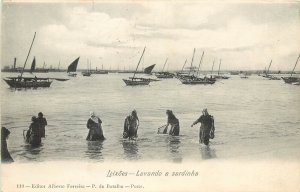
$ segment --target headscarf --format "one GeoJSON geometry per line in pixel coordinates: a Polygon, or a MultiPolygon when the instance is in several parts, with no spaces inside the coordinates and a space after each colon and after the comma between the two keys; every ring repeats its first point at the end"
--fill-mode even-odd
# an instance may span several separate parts
{"type": "Polygon", "coordinates": [[[91,111],[90,114],[90,119],[96,123],[100,123],[99,122],[98,118],[93,111],[91,111]]]}
{"type": "Polygon", "coordinates": [[[204,108],[202,112],[204,115],[208,115],[208,113],[207,108],[204,108]]]}

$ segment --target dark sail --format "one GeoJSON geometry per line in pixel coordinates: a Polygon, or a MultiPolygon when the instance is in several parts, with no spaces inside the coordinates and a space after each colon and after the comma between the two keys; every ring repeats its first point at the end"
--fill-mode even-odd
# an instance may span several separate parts
{"type": "Polygon", "coordinates": [[[80,57],[79,57],[71,63],[68,68],[67,72],[76,72],[78,62],[80,57]]]}
{"type": "Polygon", "coordinates": [[[149,74],[150,74],[155,66],[155,64],[152,65],[144,69],[144,73],[149,74]]]}
{"type": "Polygon", "coordinates": [[[31,66],[30,73],[32,73],[35,69],[36,63],[35,56],[34,58],[31,66]]]}

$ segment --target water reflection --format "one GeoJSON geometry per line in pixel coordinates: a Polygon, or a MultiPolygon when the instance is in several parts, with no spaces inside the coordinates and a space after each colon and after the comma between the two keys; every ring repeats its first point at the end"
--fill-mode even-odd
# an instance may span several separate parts
{"type": "Polygon", "coordinates": [[[102,152],[103,146],[103,141],[87,141],[87,147],[88,147],[86,152],[85,152],[87,156],[91,159],[101,160],[102,162],[103,158],[104,160],[102,152]]]}
{"type": "Polygon", "coordinates": [[[125,156],[125,158],[131,160],[135,160],[140,159],[140,156],[138,152],[139,152],[138,145],[138,141],[132,140],[123,140],[122,143],[123,148],[125,156]]]}
{"type": "Polygon", "coordinates": [[[210,159],[217,158],[216,154],[216,150],[212,148],[208,145],[209,146],[204,145],[200,145],[200,148],[199,148],[202,159],[205,160],[210,159]]]}
{"type": "Polygon", "coordinates": [[[38,160],[41,152],[42,152],[44,148],[43,149],[43,144],[35,145],[25,144],[24,147],[24,151],[19,155],[22,156],[30,160],[38,160]]]}
{"type": "Polygon", "coordinates": [[[166,138],[166,141],[168,145],[167,146],[169,150],[171,155],[171,160],[172,158],[173,162],[182,162],[182,155],[180,149],[181,142],[180,140],[180,136],[170,136],[166,138]]]}

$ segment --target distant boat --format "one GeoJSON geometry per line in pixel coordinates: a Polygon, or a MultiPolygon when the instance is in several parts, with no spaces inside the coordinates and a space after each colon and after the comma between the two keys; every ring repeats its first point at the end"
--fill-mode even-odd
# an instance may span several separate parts
{"type": "Polygon", "coordinates": [[[78,63],[80,57],[79,57],[76,59],[69,65],[67,70],[68,76],[75,77],[77,76],[76,72],[78,63]]]}
{"type": "MultiPolygon", "coordinates": [[[[23,67],[21,72],[20,76],[16,77],[7,77],[3,80],[12,88],[31,88],[46,87],[50,87],[50,86],[52,82],[49,78],[39,78],[35,76],[36,77],[23,77],[24,70],[26,66],[27,61],[30,54],[31,49],[35,39],[36,33],[35,31],[34,36],[29,50],[23,67]]],[[[31,67],[30,72],[33,72],[35,68],[36,62],[35,64],[35,59],[34,57],[31,67]]]]}
{"type": "Polygon", "coordinates": [[[240,77],[240,78],[245,79],[247,79],[248,78],[248,74],[246,73],[242,73],[240,77]]]}
{"type": "Polygon", "coordinates": [[[298,62],[300,55],[300,53],[297,59],[294,67],[291,73],[290,77],[281,77],[284,81],[285,83],[292,84],[299,84],[300,80],[300,77],[292,77],[293,74],[298,62]]]}
{"type": "Polygon", "coordinates": [[[194,47],[193,55],[192,57],[190,70],[189,74],[185,75],[183,74],[179,75],[178,78],[181,82],[183,84],[189,84],[194,85],[199,84],[197,85],[214,84],[216,81],[216,79],[211,77],[210,78],[206,77],[202,78],[198,77],[200,70],[200,69],[204,54],[204,50],[203,52],[201,56],[201,57],[197,71],[196,75],[192,74],[192,75],[190,74],[192,71],[193,69],[195,72],[196,67],[195,69],[192,64],[193,64],[194,57],[196,49],[194,47]]]}
{"type": "Polygon", "coordinates": [[[90,64],[88,59],[87,63],[88,61],[87,66],[87,71],[83,71],[82,74],[83,76],[87,76],[88,77],[92,75],[90,74],[92,74],[90,70],[91,64],[91,62],[90,64]]]}
{"type": "Polygon", "coordinates": [[[145,74],[151,74],[153,69],[154,68],[156,64],[154,64],[150,66],[145,68],[144,71],[145,74]]]}
{"type": "Polygon", "coordinates": [[[271,75],[269,74],[271,65],[272,64],[272,60],[271,60],[267,71],[265,71],[265,74],[261,75],[261,76],[266,78],[270,80],[280,80],[280,78],[273,75],[271,75]]]}
{"type": "Polygon", "coordinates": [[[134,73],[133,77],[131,77],[128,79],[123,79],[123,81],[124,81],[126,85],[130,86],[143,85],[150,85],[148,84],[152,81],[150,79],[142,78],[136,78],[135,75],[136,73],[141,60],[144,54],[146,48],[145,46],[141,56],[136,68],[135,72],[134,73]]]}
{"type": "Polygon", "coordinates": [[[91,71],[92,74],[108,74],[108,71],[107,70],[103,70],[103,63],[102,65],[102,69],[100,70],[97,69],[97,66],[95,71],[91,71]]]}
{"type": "Polygon", "coordinates": [[[221,62],[221,58],[220,60],[218,72],[218,74],[214,76],[216,79],[229,79],[229,77],[224,75],[220,75],[220,70],[221,62]]]}
{"type": "Polygon", "coordinates": [[[169,78],[173,78],[175,75],[172,73],[168,72],[164,72],[164,69],[166,64],[168,60],[168,58],[167,58],[164,64],[162,71],[160,72],[155,73],[155,76],[158,78],[166,79],[169,78]]]}

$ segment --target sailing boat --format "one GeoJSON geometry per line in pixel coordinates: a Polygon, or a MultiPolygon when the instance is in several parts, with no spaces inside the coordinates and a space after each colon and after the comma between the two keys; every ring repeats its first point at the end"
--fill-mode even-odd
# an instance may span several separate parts
{"type": "Polygon", "coordinates": [[[135,75],[137,71],[139,65],[144,54],[146,47],[144,47],[144,49],[138,63],[135,71],[133,77],[131,77],[128,79],[123,79],[123,81],[124,81],[126,85],[130,86],[143,85],[149,85],[149,84],[151,80],[152,79],[140,78],[136,78],[135,75]]]}
{"type": "Polygon", "coordinates": [[[261,76],[264,77],[270,80],[279,80],[281,79],[277,77],[272,75],[269,75],[270,68],[272,63],[272,61],[271,59],[267,72],[266,70],[264,75],[261,76]]]}
{"type": "Polygon", "coordinates": [[[156,64],[152,64],[154,65],[149,66],[144,69],[144,73],[147,74],[151,74],[153,69],[154,68],[156,64]]]}
{"type": "Polygon", "coordinates": [[[90,70],[91,64],[89,64],[89,60],[87,60],[87,71],[83,71],[82,74],[84,76],[91,76],[91,71],[90,70]]]}
{"type": "MultiPolygon", "coordinates": [[[[208,78],[206,77],[202,78],[198,77],[200,70],[200,69],[204,54],[204,51],[203,51],[199,64],[197,72],[197,73],[195,76],[194,74],[190,75],[190,73],[191,71],[189,73],[189,75],[179,76],[179,80],[180,80],[182,84],[213,84],[215,83],[215,79],[208,78]]],[[[194,59],[195,51],[195,47],[194,50],[192,59],[191,64],[190,70],[191,68],[192,71],[193,66],[192,65],[194,59]]]]}
{"type": "Polygon", "coordinates": [[[67,70],[68,76],[75,77],[76,77],[77,74],[76,73],[78,62],[80,57],[79,57],[76,59],[69,65],[67,70]]]}
{"type": "MultiPolygon", "coordinates": [[[[23,77],[24,70],[26,66],[27,61],[31,51],[32,46],[34,42],[36,34],[36,32],[35,31],[34,36],[29,50],[23,67],[21,73],[18,77],[8,77],[4,79],[3,80],[12,88],[31,88],[46,87],[50,87],[50,86],[52,82],[49,78],[39,78],[35,76],[36,77],[23,77]]],[[[34,57],[30,71],[33,72],[35,68],[36,63],[34,57]]]]}
{"type": "Polygon", "coordinates": [[[299,84],[300,82],[300,77],[292,77],[293,74],[298,62],[300,55],[299,53],[299,55],[296,62],[294,67],[291,73],[290,77],[281,77],[284,81],[285,83],[294,84],[294,83],[299,84]]]}
{"type": "Polygon", "coordinates": [[[218,72],[219,73],[215,76],[213,76],[217,79],[229,79],[229,77],[228,76],[220,75],[220,70],[221,62],[221,58],[220,60],[218,72]]]}
{"type": "Polygon", "coordinates": [[[158,78],[165,78],[163,79],[169,78],[173,78],[174,76],[175,75],[169,72],[164,72],[164,69],[166,64],[168,60],[168,58],[167,58],[164,64],[163,68],[161,72],[158,72],[154,75],[158,78]]]}

